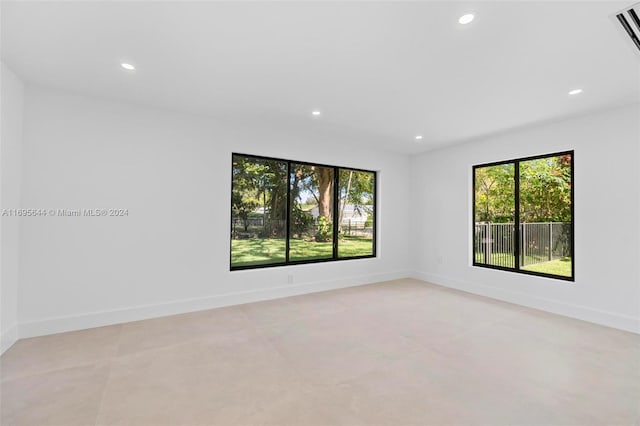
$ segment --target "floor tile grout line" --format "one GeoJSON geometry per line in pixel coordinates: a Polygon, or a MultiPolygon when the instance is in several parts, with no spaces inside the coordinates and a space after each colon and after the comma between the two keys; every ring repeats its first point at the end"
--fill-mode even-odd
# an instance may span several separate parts
{"type": "Polygon", "coordinates": [[[290,364],[290,371],[294,372],[295,379],[303,386],[310,386],[314,388],[321,387],[324,392],[333,392],[331,388],[340,384],[333,384],[330,386],[317,383],[311,383],[307,377],[305,377],[296,365],[291,363],[286,355],[274,344],[266,337],[261,329],[257,327],[254,321],[242,310],[240,310],[247,320],[252,328],[257,334],[257,336],[280,356],[282,360],[290,364]]]}
{"type": "MultiPolygon", "coordinates": [[[[174,344],[165,345],[151,348],[146,348],[142,350],[124,354],[117,353],[109,359],[109,374],[103,390],[99,408],[97,413],[95,426],[97,426],[100,419],[100,415],[102,411],[104,399],[109,383],[110,384],[113,373],[112,365],[115,359],[144,356],[156,351],[161,351],[182,346],[187,346],[199,341],[207,341],[208,337],[196,337],[194,338],[190,338],[186,340],[178,342],[174,344]]],[[[118,345],[121,341],[122,333],[121,335],[120,333],[118,345]]],[[[241,330],[236,330],[233,332],[237,332],[241,330]]]]}
{"type": "MultiPolygon", "coordinates": [[[[69,370],[77,368],[85,368],[91,366],[97,365],[102,362],[109,362],[113,358],[117,356],[117,347],[119,343],[121,334],[118,332],[118,341],[114,345],[116,349],[116,353],[112,355],[106,356],[102,358],[93,359],[90,361],[82,362],[60,366],[56,368],[51,368],[26,374],[5,378],[0,379],[0,383],[8,382],[20,379],[24,379],[31,378],[36,376],[49,374],[66,370],[69,370]]],[[[116,325],[120,327],[120,324],[116,325]]]]}
{"type": "Polygon", "coordinates": [[[463,331],[440,342],[440,345],[444,347],[449,346],[454,341],[487,329],[488,328],[501,324],[505,322],[519,314],[518,312],[514,312],[507,315],[503,318],[478,324],[463,331]]]}
{"type": "MultiPolygon", "coordinates": [[[[288,358],[270,341],[256,325],[252,319],[242,310],[240,309],[242,315],[244,315],[252,329],[257,335],[261,340],[261,341],[267,345],[279,355],[283,360],[288,361],[288,358]]],[[[295,373],[296,378],[302,383],[305,383],[305,378],[295,366],[290,366],[295,373]]]]}
{"type": "MultiPolygon", "coordinates": [[[[379,368],[374,369],[338,382],[330,384],[325,384],[314,382],[315,383],[310,383],[308,378],[294,365],[290,366],[295,372],[297,378],[301,380],[302,383],[309,383],[313,386],[321,386],[325,388],[333,387],[342,384],[348,384],[379,370],[379,368]]],[[[290,359],[274,344],[266,337],[261,329],[257,327],[252,319],[243,311],[242,313],[247,317],[255,331],[257,332],[262,341],[269,345],[273,349],[286,361],[290,359]]],[[[406,357],[410,356],[410,354],[421,352],[422,348],[417,346],[407,353],[382,362],[385,367],[406,357]]],[[[316,315],[309,316],[306,318],[318,318],[322,316],[320,313],[316,315]]],[[[404,336],[400,336],[403,337],[410,341],[410,339],[404,336]]],[[[382,322],[377,323],[382,325],[382,322]]]]}
{"type": "Polygon", "coordinates": [[[118,359],[119,353],[120,345],[122,341],[122,337],[124,330],[124,326],[125,325],[121,324],[116,346],[115,354],[109,359],[109,369],[106,381],[102,390],[94,424],[94,426],[97,426],[100,419],[100,415],[102,411],[104,399],[109,385],[111,381],[113,370],[113,363],[117,357],[118,359]]]}
{"type": "MultiPolygon", "coordinates": [[[[63,365],[55,368],[51,368],[26,374],[19,375],[12,377],[4,377],[0,376],[0,383],[8,382],[13,380],[30,378],[35,376],[47,374],[75,368],[82,368],[98,364],[98,363],[107,361],[117,355],[113,355],[107,356],[89,361],[66,365],[63,365]]],[[[117,341],[114,345],[117,353],[117,347],[119,343],[121,335],[122,324],[115,324],[107,326],[96,327],[94,328],[112,327],[116,327],[121,330],[118,334],[117,341]]],[[[49,337],[50,338],[59,334],[74,333],[78,331],[89,331],[94,329],[92,328],[87,329],[49,335],[34,337],[28,339],[36,339],[49,337]]],[[[4,357],[6,353],[0,357],[0,364],[3,363],[2,357],[4,357]]]]}
{"type": "MultiPolygon", "coordinates": [[[[255,325],[254,321],[248,317],[245,312],[242,313],[246,315],[255,331],[256,331],[260,339],[270,347],[285,361],[290,362],[289,358],[274,344],[271,341],[268,337],[264,335],[263,331],[255,325]]],[[[295,373],[297,379],[303,384],[309,384],[309,380],[299,369],[295,364],[291,364],[291,368],[295,373]]],[[[321,386],[328,387],[318,383],[311,383],[312,386],[321,386]]]]}
{"type": "Polygon", "coordinates": [[[103,409],[104,401],[107,390],[111,382],[113,371],[113,360],[110,360],[108,368],[109,368],[108,374],[103,387],[101,394],[100,399],[96,413],[94,424],[94,426],[97,426],[103,409]]]}

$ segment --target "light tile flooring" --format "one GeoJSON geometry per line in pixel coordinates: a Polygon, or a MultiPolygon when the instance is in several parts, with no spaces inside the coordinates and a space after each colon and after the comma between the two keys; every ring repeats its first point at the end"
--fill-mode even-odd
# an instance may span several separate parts
{"type": "Polygon", "coordinates": [[[19,341],[1,357],[0,425],[11,425],[395,425],[426,424],[531,425],[640,425],[640,336],[434,286],[413,280],[400,280],[372,285],[124,324],[19,341]]]}

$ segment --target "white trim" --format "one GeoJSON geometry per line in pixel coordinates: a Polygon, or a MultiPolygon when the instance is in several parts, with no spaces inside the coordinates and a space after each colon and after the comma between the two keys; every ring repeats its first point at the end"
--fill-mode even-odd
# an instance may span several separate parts
{"type": "Polygon", "coordinates": [[[600,310],[585,306],[566,303],[555,300],[532,296],[517,292],[509,291],[487,285],[450,279],[440,275],[414,271],[410,277],[435,284],[507,302],[581,320],[631,332],[640,334],[640,318],[600,310]]]}
{"type": "Polygon", "coordinates": [[[397,271],[397,272],[351,277],[335,280],[320,281],[268,288],[260,290],[231,293],[201,298],[186,299],[158,304],[137,306],[123,309],[88,313],[73,316],[59,317],[20,323],[19,328],[20,338],[26,338],[116,324],[216,308],[318,292],[410,277],[409,271],[397,271]]]}
{"type": "Polygon", "coordinates": [[[19,325],[15,324],[6,330],[0,334],[0,355],[10,348],[14,344],[15,344],[18,339],[18,326],[19,325]]]}

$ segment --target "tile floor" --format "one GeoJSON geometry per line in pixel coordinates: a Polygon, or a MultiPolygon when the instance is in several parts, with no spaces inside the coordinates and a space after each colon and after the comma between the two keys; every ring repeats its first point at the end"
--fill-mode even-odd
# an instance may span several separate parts
{"type": "Polygon", "coordinates": [[[0,425],[64,425],[413,425],[640,425],[640,336],[406,279],[327,292],[29,339],[19,341],[0,358],[1,379],[0,396],[0,425]]]}

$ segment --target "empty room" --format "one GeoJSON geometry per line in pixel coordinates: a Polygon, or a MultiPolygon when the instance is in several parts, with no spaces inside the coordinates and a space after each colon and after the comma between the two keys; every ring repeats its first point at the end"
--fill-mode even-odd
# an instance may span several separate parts
{"type": "Polygon", "coordinates": [[[0,426],[460,425],[640,425],[640,3],[607,1],[1,1],[0,6],[1,103],[0,426]]]}

